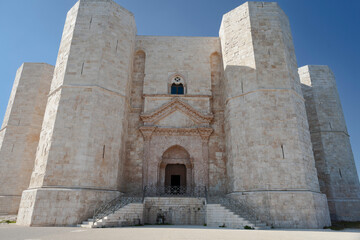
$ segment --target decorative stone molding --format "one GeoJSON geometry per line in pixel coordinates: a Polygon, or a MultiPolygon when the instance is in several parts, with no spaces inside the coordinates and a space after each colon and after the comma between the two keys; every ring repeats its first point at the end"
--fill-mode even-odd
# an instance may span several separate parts
{"type": "Polygon", "coordinates": [[[209,127],[200,127],[199,126],[198,131],[202,139],[202,141],[207,142],[208,142],[209,138],[213,131],[213,129],[209,127]]]}
{"type": "Polygon", "coordinates": [[[198,111],[188,104],[184,102],[178,98],[174,98],[173,100],[157,109],[157,110],[151,113],[144,113],[140,115],[141,118],[145,125],[153,125],[157,122],[174,112],[178,110],[184,113],[185,114],[197,124],[202,125],[209,125],[213,119],[213,115],[209,114],[205,115],[198,111]]]}
{"type": "Polygon", "coordinates": [[[139,129],[143,136],[145,141],[149,141],[150,140],[153,133],[156,128],[157,127],[149,126],[143,126],[139,128],[139,129]]]}
{"type": "Polygon", "coordinates": [[[155,135],[176,136],[194,136],[199,135],[197,128],[157,128],[154,134],[155,135]]]}
{"type": "Polygon", "coordinates": [[[207,141],[213,131],[213,129],[209,127],[191,128],[165,128],[146,126],[144,126],[139,128],[146,140],[151,138],[152,135],[165,136],[200,136],[202,139],[207,141]]]}
{"type": "Polygon", "coordinates": [[[177,85],[182,84],[184,88],[184,93],[180,95],[184,95],[187,93],[187,89],[186,78],[187,74],[182,74],[178,72],[174,73],[169,73],[168,82],[168,91],[169,95],[171,92],[171,88],[172,84],[176,84],[177,85]]]}

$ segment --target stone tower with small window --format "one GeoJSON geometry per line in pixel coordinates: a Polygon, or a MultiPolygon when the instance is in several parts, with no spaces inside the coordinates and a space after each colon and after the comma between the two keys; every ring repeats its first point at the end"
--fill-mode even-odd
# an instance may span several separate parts
{"type": "Polygon", "coordinates": [[[334,77],[330,70],[323,66],[306,66],[298,69],[288,18],[276,3],[248,2],[224,15],[218,37],[174,37],[137,35],[134,15],[110,0],[81,0],[68,12],[55,68],[45,64],[26,63],[18,70],[5,118],[0,134],[0,213],[18,213],[18,224],[33,226],[64,225],[76,224],[89,217],[98,206],[123,194],[140,195],[148,188],[164,189],[176,195],[183,188],[186,192],[205,187],[208,196],[226,196],[246,203],[263,222],[276,227],[319,228],[330,225],[330,215],[333,220],[358,221],[360,214],[360,192],[358,178],[334,77]],[[14,175],[22,176],[16,181],[8,181],[14,175]]]}

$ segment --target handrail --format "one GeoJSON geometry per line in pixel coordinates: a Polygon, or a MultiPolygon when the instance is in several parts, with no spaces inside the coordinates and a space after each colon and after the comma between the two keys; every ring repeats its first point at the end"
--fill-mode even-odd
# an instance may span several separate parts
{"type": "Polygon", "coordinates": [[[207,190],[205,186],[196,186],[192,187],[180,186],[162,186],[150,185],[144,187],[143,195],[143,199],[146,197],[189,197],[206,198],[207,194],[207,190]]]}
{"type": "Polygon", "coordinates": [[[103,204],[98,208],[94,210],[93,217],[93,224],[97,221],[121,208],[128,204],[133,203],[138,203],[142,202],[142,201],[141,197],[137,196],[129,196],[123,195],[117,197],[110,201],[103,204]]]}

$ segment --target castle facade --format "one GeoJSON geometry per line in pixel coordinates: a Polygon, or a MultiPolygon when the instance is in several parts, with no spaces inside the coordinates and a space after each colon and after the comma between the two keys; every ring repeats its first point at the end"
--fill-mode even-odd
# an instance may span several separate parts
{"type": "Polygon", "coordinates": [[[248,2],[227,13],[223,17],[218,37],[187,37],[141,36],[136,34],[136,26],[133,14],[110,0],[79,0],[67,15],[55,68],[45,63],[25,63],[18,69],[0,134],[0,214],[18,213],[18,224],[33,226],[66,225],[76,224],[89,217],[97,206],[124,194],[141,194],[145,187],[181,187],[187,190],[204,186],[209,196],[225,196],[246,202],[261,220],[276,227],[319,228],[330,225],[330,220],[360,221],[360,187],[344,117],[333,74],[327,66],[305,66],[298,69],[288,18],[276,3],[248,2]]]}

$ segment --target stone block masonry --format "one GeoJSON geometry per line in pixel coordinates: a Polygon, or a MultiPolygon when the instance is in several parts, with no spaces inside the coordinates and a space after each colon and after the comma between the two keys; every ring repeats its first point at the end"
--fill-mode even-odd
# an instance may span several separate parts
{"type": "Polygon", "coordinates": [[[331,219],[337,221],[360,221],[360,187],[356,168],[353,156],[349,137],[336,85],[335,77],[328,66],[320,66],[309,65],[299,68],[299,74],[302,85],[303,94],[306,101],[306,107],[312,141],[315,160],[321,191],[327,195],[331,219]]]}
{"type": "Polygon", "coordinates": [[[320,228],[330,224],[326,201],[326,197],[320,192],[311,146],[311,142],[303,97],[297,72],[297,66],[289,23],[286,16],[276,3],[270,3],[248,2],[224,15],[220,30],[225,76],[225,123],[227,155],[228,190],[233,198],[241,198],[246,194],[247,201],[251,203],[263,220],[276,227],[320,228]],[[308,213],[312,213],[311,221],[308,214],[300,213],[305,206],[308,213]],[[302,202],[313,203],[300,206],[302,202]],[[291,200],[295,204],[287,204],[291,200]]]}
{"type": "Polygon", "coordinates": [[[164,224],[187,225],[203,225],[205,222],[205,216],[206,210],[205,199],[200,198],[172,197],[168,198],[164,197],[158,198],[149,197],[145,199],[144,206],[144,224],[164,224]]]}
{"type": "Polygon", "coordinates": [[[129,84],[135,40],[136,29],[133,15],[113,2],[109,1],[84,0],[77,3],[68,13],[47,105],[34,168],[31,179],[29,190],[24,192],[20,206],[18,225],[62,225],[78,223],[80,218],[87,217],[91,213],[91,209],[104,201],[108,201],[120,194],[118,190],[123,170],[121,161],[118,157],[123,155],[127,125],[127,116],[129,84]],[[53,210],[44,214],[44,205],[53,210]]]}
{"type": "Polygon", "coordinates": [[[34,164],[35,155],[38,144],[47,98],[50,88],[51,80],[53,75],[54,67],[44,63],[24,63],[17,71],[9,102],[3,123],[0,132],[0,214],[17,214],[22,191],[27,189],[34,164]]]}
{"type": "MultiPolygon", "coordinates": [[[[194,193],[200,190],[208,197],[233,197],[255,211],[258,218],[269,226],[293,228],[320,228],[330,225],[330,213],[333,220],[358,221],[360,216],[360,189],[348,135],[334,78],[327,66],[306,66],[298,70],[289,20],[276,2],[248,2],[223,15],[219,37],[137,36],[134,15],[111,0],[79,0],[67,15],[55,68],[45,64],[26,63],[18,71],[0,135],[0,213],[16,213],[19,207],[17,224],[29,226],[75,225],[90,217],[94,209],[118,196],[146,196],[146,189],[173,189],[165,193],[176,195],[168,198],[159,191],[150,199],[145,201],[144,220],[149,223],[156,223],[163,214],[165,223],[203,225],[206,214],[202,200],[182,198],[179,189],[194,193]]],[[[224,213],[223,218],[230,217],[224,213]]]]}

